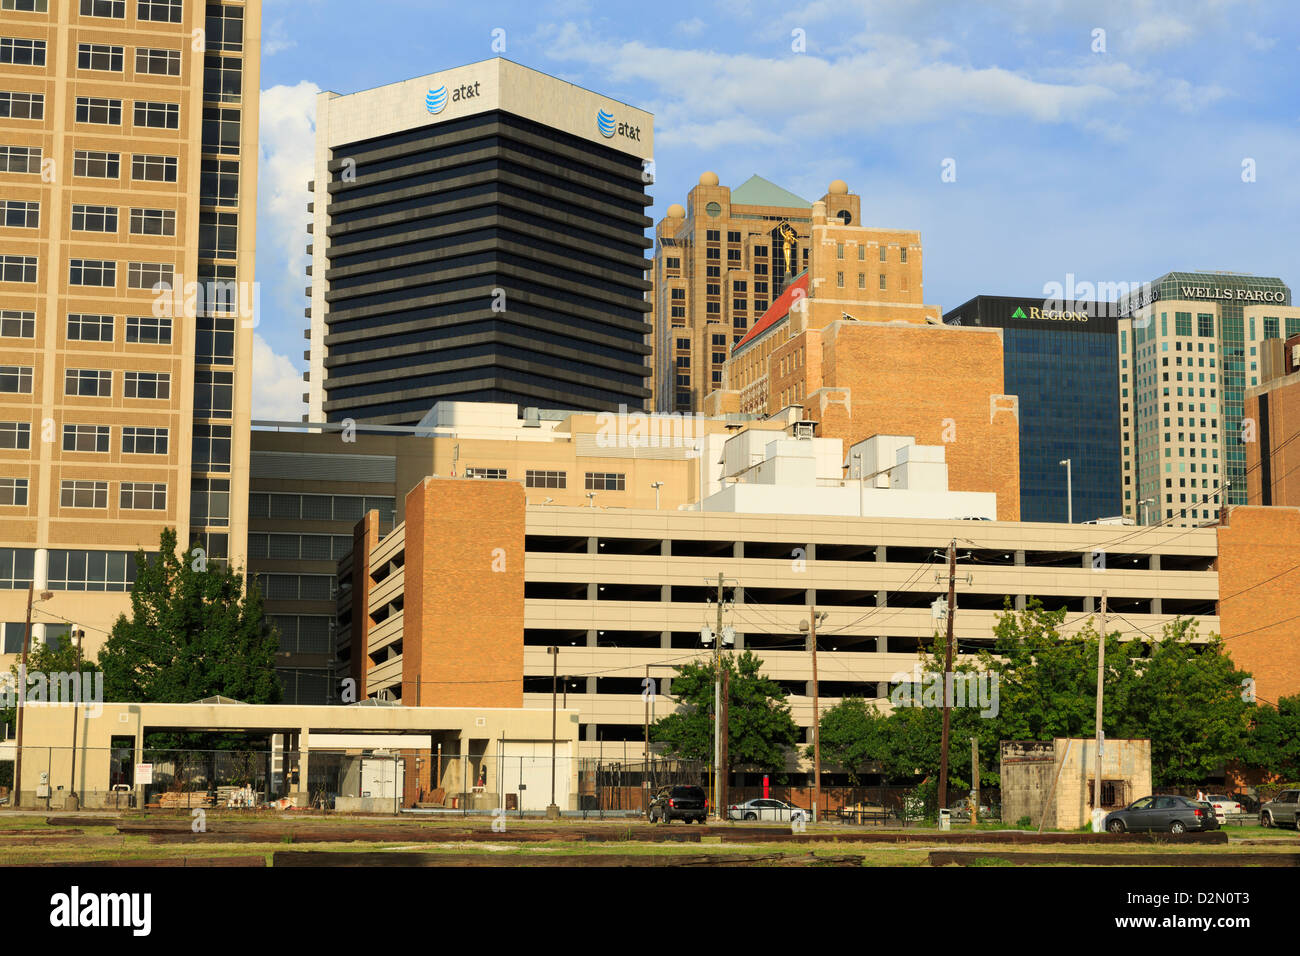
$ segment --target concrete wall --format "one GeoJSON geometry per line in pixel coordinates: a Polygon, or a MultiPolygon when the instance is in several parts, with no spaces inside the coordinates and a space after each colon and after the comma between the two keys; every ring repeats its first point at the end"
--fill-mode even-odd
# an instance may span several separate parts
{"type": "MultiPolygon", "coordinates": [[[[1005,822],[1014,823],[1026,815],[1036,828],[1041,822],[1044,829],[1076,829],[1090,823],[1096,762],[1096,744],[1092,739],[1057,739],[1050,741],[1003,741],[1001,746],[1002,816],[1005,822]]],[[[1105,740],[1102,756],[1102,781],[1122,781],[1123,787],[1119,807],[1151,793],[1151,752],[1149,740],[1105,740]]],[[[1103,806],[1106,810],[1119,808],[1103,806]]]]}

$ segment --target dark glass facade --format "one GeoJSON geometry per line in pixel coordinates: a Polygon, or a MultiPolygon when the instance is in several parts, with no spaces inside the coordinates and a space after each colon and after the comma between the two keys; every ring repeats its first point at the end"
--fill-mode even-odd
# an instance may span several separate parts
{"type": "Polygon", "coordinates": [[[1117,318],[1098,314],[1093,303],[1073,303],[1062,313],[1059,306],[1042,300],[981,295],[945,314],[945,323],[999,328],[1003,329],[1005,392],[1019,396],[1020,508],[1022,521],[1066,522],[1068,517],[1066,468],[1059,461],[1070,459],[1075,523],[1122,515],[1122,472],[1118,370],[1117,318]]]}
{"type": "Polygon", "coordinates": [[[646,257],[649,196],[640,159],[501,111],[491,111],[333,148],[330,170],[324,410],[327,420],[414,425],[437,401],[484,401],[580,410],[643,409],[649,390],[646,257]]]}

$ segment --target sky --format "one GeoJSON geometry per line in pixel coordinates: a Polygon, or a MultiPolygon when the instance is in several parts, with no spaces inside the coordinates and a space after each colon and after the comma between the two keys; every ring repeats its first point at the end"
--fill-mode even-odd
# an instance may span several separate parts
{"type": "Polygon", "coordinates": [[[812,201],[836,178],[862,197],[862,225],[922,232],[925,302],[948,310],[979,294],[1039,296],[1050,283],[1141,283],[1173,270],[1224,270],[1300,280],[1300,32],[1292,0],[983,0],[977,4],[916,0],[707,0],[625,3],[617,0],[450,3],[423,0],[263,0],[257,273],[263,305],[255,342],[254,417],[296,421],[302,415],[307,183],[312,177],[314,103],[317,91],[355,92],[501,55],[655,114],[655,220],[709,169],[734,188],[756,173],[812,201]]]}

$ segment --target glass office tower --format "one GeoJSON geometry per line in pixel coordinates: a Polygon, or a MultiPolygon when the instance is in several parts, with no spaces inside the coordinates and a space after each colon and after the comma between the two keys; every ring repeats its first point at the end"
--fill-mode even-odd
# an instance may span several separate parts
{"type": "Polygon", "coordinates": [[[1117,319],[1095,313],[1107,311],[1091,302],[1068,303],[1068,309],[1037,299],[980,295],[945,314],[945,324],[1003,328],[1005,392],[1019,396],[1021,520],[1066,522],[1070,514],[1067,502],[1067,469],[1059,462],[1070,459],[1069,478],[1073,493],[1073,521],[1080,522],[1122,515],[1117,319]]]}

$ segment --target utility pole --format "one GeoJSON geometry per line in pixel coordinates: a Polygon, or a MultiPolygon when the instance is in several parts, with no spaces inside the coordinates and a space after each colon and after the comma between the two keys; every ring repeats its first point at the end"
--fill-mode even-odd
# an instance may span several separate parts
{"type": "Polygon", "coordinates": [[[76,691],[74,698],[72,730],[71,771],[69,790],[69,794],[65,802],[65,809],[72,810],[79,810],[79,800],[76,790],[76,758],[77,732],[82,663],[82,646],[83,632],[74,627],[69,633],[69,640],[74,642],[77,648],[76,691]]]}
{"type": "Polygon", "coordinates": [[[978,747],[978,737],[970,737],[972,766],[972,787],[974,794],[971,823],[973,827],[978,825],[978,814],[980,803],[980,781],[978,747]]]}
{"type": "Polygon", "coordinates": [[[1107,609],[1107,591],[1103,590],[1101,596],[1101,629],[1099,642],[1095,723],[1095,746],[1096,750],[1093,807],[1094,811],[1101,810],[1102,761],[1103,733],[1102,727],[1103,709],[1104,669],[1107,609]]]}
{"type": "Polygon", "coordinates": [[[814,742],[814,787],[812,819],[814,823],[818,820],[821,804],[820,728],[819,689],[817,658],[816,627],[819,622],[824,621],[827,616],[826,612],[817,612],[815,604],[810,606],[810,619],[801,623],[801,629],[809,632],[812,662],[813,686],[813,722],[812,726],[814,742]]]}
{"type": "Polygon", "coordinates": [[[550,803],[547,808],[547,819],[558,819],[560,815],[555,798],[556,752],[557,714],[558,646],[550,646],[547,653],[553,657],[553,695],[552,718],[551,795],[550,803]]]}
{"type": "Polygon", "coordinates": [[[948,774],[950,731],[950,712],[952,685],[952,667],[955,602],[956,543],[955,538],[950,543],[949,552],[948,595],[945,660],[943,679],[943,705],[941,747],[941,760],[938,793],[940,811],[948,805],[948,774]]]}
{"type": "Polygon", "coordinates": [[[716,601],[717,605],[717,621],[714,635],[715,665],[714,747],[714,786],[715,814],[718,819],[723,819],[721,804],[721,719],[721,650],[723,619],[723,601],[724,573],[718,573],[716,601]]]}
{"type": "Polygon", "coordinates": [[[1067,471],[1067,522],[1073,524],[1072,509],[1072,459],[1059,460],[1059,465],[1064,466],[1067,471]]]}
{"type": "Polygon", "coordinates": [[[719,791],[719,817],[724,816],[726,804],[728,797],[727,775],[728,759],[729,699],[729,670],[723,672],[722,703],[722,723],[723,731],[721,737],[722,754],[720,763],[722,768],[719,791]]]}
{"type": "Polygon", "coordinates": [[[16,807],[20,806],[21,796],[21,775],[23,756],[23,721],[27,676],[28,657],[31,635],[31,620],[34,591],[34,581],[29,586],[27,605],[25,631],[19,672],[16,723],[14,790],[11,806],[16,807]]]}

